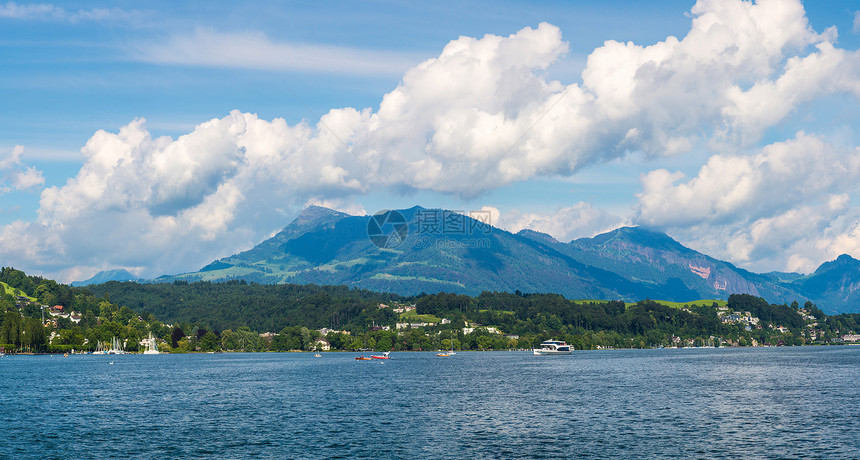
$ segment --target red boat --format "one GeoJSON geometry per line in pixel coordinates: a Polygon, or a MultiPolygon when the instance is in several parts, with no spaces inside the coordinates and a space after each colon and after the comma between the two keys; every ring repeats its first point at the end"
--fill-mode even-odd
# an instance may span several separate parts
{"type": "Polygon", "coordinates": [[[355,357],[355,360],[371,360],[371,358],[370,357],[366,357],[362,355],[363,356],[357,357],[355,357]]]}
{"type": "Polygon", "coordinates": [[[379,356],[380,355],[372,355],[371,358],[374,359],[383,359],[387,360],[390,359],[389,354],[391,352],[384,352],[383,355],[379,356]]]}

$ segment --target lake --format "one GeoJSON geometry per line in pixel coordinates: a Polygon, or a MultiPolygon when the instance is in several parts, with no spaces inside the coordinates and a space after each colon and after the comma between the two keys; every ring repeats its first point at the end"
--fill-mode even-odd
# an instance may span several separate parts
{"type": "Polygon", "coordinates": [[[335,458],[351,457],[408,458],[752,457],[857,458],[860,452],[860,346],[824,347],[579,351],[567,356],[534,356],[529,352],[460,352],[446,359],[427,352],[393,352],[389,361],[356,361],[354,353],[324,353],[320,359],[308,353],[151,355],[11,356],[0,358],[0,405],[3,414],[0,432],[0,458],[186,458],[190,457],[335,458]]]}

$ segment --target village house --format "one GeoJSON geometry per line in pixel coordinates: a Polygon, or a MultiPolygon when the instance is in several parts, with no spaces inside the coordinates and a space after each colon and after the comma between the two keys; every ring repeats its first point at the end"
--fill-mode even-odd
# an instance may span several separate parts
{"type": "MultiPolygon", "coordinates": [[[[462,329],[464,335],[472,334],[475,330],[480,328],[482,327],[465,327],[462,329]]],[[[496,327],[483,327],[488,333],[495,334],[502,334],[501,330],[500,332],[496,327]]]]}
{"type": "Polygon", "coordinates": [[[413,323],[409,323],[404,322],[400,323],[396,323],[395,327],[397,330],[402,329],[411,328],[413,329],[421,327],[435,326],[438,324],[436,323],[419,322],[413,323]]]}
{"type": "Polygon", "coordinates": [[[324,337],[326,336],[330,333],[333,333],[345,335],[351,335],[350,331],[342,330],[337,330],[326,328],[316,330],[324,337]]]}
{"type": "Polygon", "coordinates": [[[391,310],[395,313],[405,313],[410,311],[414,311],[416,308],[416,304],[411,304],[413,305],[407,305],[399,306],[391,310]]]}
{"type": "Polygon", "coordinates": [[[322,338],[319,338],[314,341],[314,346],[316,350],[327,351],[331,350],[330,349],[330,344],[327,340],[322,338]]]}

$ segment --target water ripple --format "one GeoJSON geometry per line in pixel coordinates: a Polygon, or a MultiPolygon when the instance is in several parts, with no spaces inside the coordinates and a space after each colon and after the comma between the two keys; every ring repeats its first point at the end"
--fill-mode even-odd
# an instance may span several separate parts
{"type": "Polygon", "coordinates": [[[859,456],[860,402],[860,347],[575,352],[570,357],[535,357],[524,352],[463,353],[441,360],[432,353],[394,353],[390,362],[360,362],[347,353],[330,353],[319,359],[307,354],[253,354],[57,357],[17,356],[0,359],[0,402],[4,434],[0,441],[0,458],[175,458],[198,457],[233,458],[534,458],[605,457],[644,458],[850,458],[859,456]]]}

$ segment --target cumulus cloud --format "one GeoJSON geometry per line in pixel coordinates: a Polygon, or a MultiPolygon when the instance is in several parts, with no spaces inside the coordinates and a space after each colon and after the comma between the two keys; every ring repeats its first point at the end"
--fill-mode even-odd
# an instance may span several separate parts
{"type": "Polygon", "coordinates": [[[519,212],[515,210],[507,213],[500,218],[500,222],[508,231],[517,232],[523,229],[530,229],[549,234],[558,240],[564,242],[583,237],[590,237],[630,224],[629,219],[621,216],[614,215],[604,210],[594,208],[590,203],[580,202],[572,206],[560,208],[556,212],[548,214],[519,212]]]}
{"type": "Polygon", "coordinates": [[[794,139],[765,146],[759,154],[750,156],[732,155],[713,155],[700,170],[697,176],[683,183],[683,174],[660,169],[644,175],[641,180],[643,191],[638,194],[639,203],[637,221],[654,226],[681,227],[703,222],[717,222],[746,220],[763,215],[771,215],[794,208],[799,203],[821,202],[828,203],[829,195],[854,188],[860,171],[860,150],[841,150],[814,136],[799,132],[794,139]]]}
{"type": "Polygon", "coordinates": [[[699,171],[697,176],[685,181],[684,175],[663,170],[655,170],[643,176],[635,222],[663,227],[682,240],[710,254],[742,264],[749,268],[763,270],[775,267],[785,270],[811,271],[825,259],[838,257],[837,251],[853,249],[860,241],[853,236],[852,218],[859,210],[850,206],[850,194],[860,191],[857,185],[860,174],[860,149],[837,148],[817,137],[800,132],[793,139],[768,145],[755,155],[713,155],[699,171]]]}
{"type": "Polygon", "coordinates": [[[44,184],[44,178],[41,172],[34,167],[28,167],[24,165],[21,160],[21,156],[24,151],[23,146],[18,145],[13,148],[7,156],[0,157],[0,193],[5,193],[30,189],[44,184]]]}
{"type": "MultiPolygon", "coordinates": [[[[147,266],[161,272],[176,272],[188,267],[196,267],[224,251],[252,244],[264,228],[266,232],[283,224],[283,215],[272,211],[276,204],[292,210],[304,203],[310,193],[323,193],[331,197],[364,192],[363,184],[336,165],[350,163],[346,153],[328,138],[330,134],[303,123],[290,127],[281,119],[266,121],[234,110],[229,116],[199,124],[192,133],[176,138],[151,136],[142,119],[135,120],[117,133],[97,132],[82,150],[86,162],[77,175],[61,187],[50,187],[42,192],[38,219],[28,230],[32,233],[57,236],[63,244],[58,256],[96,266],[107,255],[122,266],[147,266]]],[[[357,112],[339,112],[322,117],[326,124],[344,133],[363,116],[357,112]]]]}
{"type": "MultiPolygon", "coordinates": [[[[106,259],[120,267],[150,267],[148,275],[194,269],[209,261],[247,247],[283,224],[283,217],[307,202],[337,203],[381,186],[393,192],[424,190],[472,197],[515,181],[570,174],[634,151],[653,157],[678,155],[700,148],[720,148],[692,181],[665,169],[644,175],[637,220],[644,223],[691,228],[717,227],[730,221],[759,229],[757,233],[738,231],[731,243],[734,260],[750,260],[772,229],[794,228],[803,218],[822,223],[829,216],[811,204],[817,200],[845,207],[842,188],[857,176],[857,152],[839,152],[816,136],[803,134],[748,157],[740,154],[806,102],[836,92],[860,95],[860,55],[834,47],[835,30],[817,33],[810,28],[800,1],[701,0],[693,7],[691,29],[683,39],[674,37],[646,46],[609,40],[590,54],[579,84],[547,80],[544,72],[570,50],[558,28],[546,22],[508,36],[461,37],[448,43],[439,55],[408,69],[397,87],[383,96],[378,109],[333,108],[314,125],[304,122],[291,126],[282,119],[263,120],[252,114],[236,112],[202,123],[180,138],[152,137],[141,118],[113,133],[97,131],[82,150],[86,163],[72,180],[42,191],[37,221],[4,228],[0,237],[14,240],[13,231],[41,237],[29,257],[58,271],[68,266],[101,267],[106,259]],[[795,202],[806,202],[812,214],[806,217],[795,202]]],[[[200,29],[190,36],[175,37],[164,44],[141,48],[142,58],[163,63],[333,72],[350,65],[370,70],[391,55],[277,43],[260,34],[224,34],[200,29]]],[[[563,239],[598,233],[625,221],[580,203],[547,216],[524,213],[508,217],[511,228],[529,226],[563,239]]],[[[37,183],[35,174],[22,175],[18,185],[37,183]]],[[[17,4],[6,4],[6,14],[15,14],[17,4]]]]}

